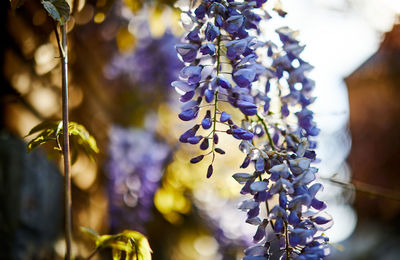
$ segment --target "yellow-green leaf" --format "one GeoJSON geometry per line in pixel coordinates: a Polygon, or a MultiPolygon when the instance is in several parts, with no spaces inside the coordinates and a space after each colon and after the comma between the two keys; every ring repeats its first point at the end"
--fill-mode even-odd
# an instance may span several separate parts
{"type": "Polygon", "coordinates": [[[121,251],[116,249],[112,249],[112,254],[113,260],[120,260],[122,256],[122,252],[121,251]]]}
{"type": "Polygon", "coordinates": [[[27,135],[27,136],[32,135],[32,134],[43,130],[50,129],[54,129],[59,123],[63,121],[44,121],[32,128],[28,134],[27,135]]]}

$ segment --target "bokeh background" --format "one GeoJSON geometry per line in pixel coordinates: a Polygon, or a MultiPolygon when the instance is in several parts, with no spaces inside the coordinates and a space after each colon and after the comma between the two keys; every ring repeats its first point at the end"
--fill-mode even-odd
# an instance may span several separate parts
{"type": "MultiPolygon", "coordinates": [[[[68,24],[71,120],[83,124],[96,139],[100,150],[94,163],[82,154],[72,168],[73,192],[74,255],[83,260],[93,251],[93,244],[80,230],[81,226],[92,228],[101,234],[117,233],[125,229],[136,229],[149,237],[154,259],[240,259],[243,250],[251,241],[253,231],[251,226],[244,223],[244,213],[237,210],[240,186],[230,177],[238,168],[241,154],[232,152],[217,161],[212,179],[205,179],[205,165],[191,166],[187,161],[196,152],[178,142],[179,135],[189,126],[178,120],[179,102],[170,84],[177,76],[182,65],[173,49],[183,33],[179,23],[180,13],[176,7],[186,2],[169,0],[76,0],[71,2],[73,15],[68,24]]],[[[329,232],[333,246],[331,259],[400,259],[400,179],[399,175],[400,119],[400,3],[395,0],[280,0],[288,14],[285,19],[275,18],[265,25],[265,33],[285,24],[299,31],[299,39],[307,46],[303,57],[316,67],[310,76],[318,83],[314,94],[318,97],[313,107],[321,131],[318,150],[320,176],[325,188],[321,198],[325,199],[335,224],[329,232]]],[[[62,166],[59,154],[45,147],[28,154],[25,145],[32,137],[26,136],[31,128],[44,120],[59,120],[61,115],[61,70],[53,24],[39,1],[27,1],[13,13],[8,0],[1,3],[2,34],[0,108],[0,259],[62,259],[64,254],[63,227],[62,166]]],[[[225,150],[235,150],[238,144],[229,139],[221,141],[225,150]]],[[[110,259],[110,252],[104,250],[94,257],[98,259],[110,259]]],[[[274,5],[277,1],[269,0],[268,4],[274,5]]]]}

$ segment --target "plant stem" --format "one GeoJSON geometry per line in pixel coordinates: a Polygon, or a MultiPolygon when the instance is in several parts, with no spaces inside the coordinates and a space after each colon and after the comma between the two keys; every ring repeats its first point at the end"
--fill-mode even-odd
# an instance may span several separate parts
{"type": "Polygon", "coordinates": [[[369,195],[372,196],[382,197],[383,198],[400,202],[400,193],[397,191],[378,186],[366,183],[353,179],[352,178],[351,183],[344,182],[333,178],[328,178],[318,177],[321,179],[343,187],[344,188],[357,191],[357,192],[361,192],[369,195]]]}
{"type": "Polygon", "coordinates": [[[65,182],[64,186],[65,212],[65,234],[66,246],[65,259],[69,260],[73,257],[71,255],[72,233],[72,210],[71,193],[70,156],[69,130],[68,127],[69,123],[68,102],[68,61],[67,38],[66,25],[60,25],[61,35],[61,50],[60,54],[62,61],[62,107],[63,129],[63,150],[64,168],[65,182]]]}
{"type": "Polygon", "coordinates": [[[101,248],[97,247],[96,248],[96,249],[92,251],[90,255],[85,259],[88,260],[89,260],[96,255],[96,254],[99,250],[101,248]]]}
{"type": "Polygon", "coordinates": [[[272,139],[267,126],[265,121],[257,112],[257,115],[256,115],[258,119],[262,124],[267,135],[270,145],[272,149],[272,150],[276,150],[276,148],[275,147],[272,139]]]}
{"type": "MultiPolygon", "coordinates": [[[[212,162],[214,161],[215,157],[215,146],[214,137],[216,129],[217,115],[218,106],[217,108],[218,96],[218,90],[216,90],[215,93],[214,100],[215,98],[214,108],[213,127],[213,136],[212,151],[213,159],[212,157],[212,162]]],[[[219,35],[217,39],[217,48],[218,46],[217,55],[216,74],[218,76],[220,72],[220,49],[221,49],[220,45],[221,39],[221,35],[219,35]]]]}
{"type": "Polygon", "coordinates": [[[289,242],[288,227],[289,229],[288,224],[288,222],[287,221],[283,222],[285,223],[285,239],[286,245],[285,249],[286,253],[286,259],[289,260],[290,253],[289,250],[289,242]]]}
{"type": "MultiPolygon", "coordinates": [[[[266,211],[267,213],[267,217],[269,216],[270,212],[268,201],[269,200],[265,200],[266,211]]],[[[274,229],[274,225],[272,221],[270,222],[272,229],[274,229]]],[[[262,178],[260,174],[259,177],[259,181],[262,181],[262,178]]]]}

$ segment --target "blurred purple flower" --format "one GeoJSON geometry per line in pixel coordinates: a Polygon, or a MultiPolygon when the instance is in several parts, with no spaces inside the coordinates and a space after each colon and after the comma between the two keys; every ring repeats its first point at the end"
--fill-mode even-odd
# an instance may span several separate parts
{"type": "Polygon", "coordinates": [[[138,86],[143,90],[147,90],[150,86],[153,90],[155,86],[161,88],[169,89],[168,87],[175,78],[176,80],[180,70],[183,66],[179,60],[175,53],[175,46],[179,41],[172,33],[167,31],[161,38],[148,38],[140,39],[133,53],[125,54],[119,54],[114,57],[109,65],[105,68],[105,73],[108,78],[113,79],[120,77],[127,77],[134,84],[138,86]]]}
{"type": "Polygon", "coordinates": [[[116,232],[124,229],[131,228],[145,233],[145,223],[151,220],[152,216],[153,200],[154,195],[160,184],[160,180],[163,173],[163,168],[170,153],[170,149],[167,145],[157,141],[153,133],[148,131],[137,129],[129,129],[116,126],[112,126],[110,133],[109,158],[106,167],[108,175],[108,192],[111,229],[116,232]]]}

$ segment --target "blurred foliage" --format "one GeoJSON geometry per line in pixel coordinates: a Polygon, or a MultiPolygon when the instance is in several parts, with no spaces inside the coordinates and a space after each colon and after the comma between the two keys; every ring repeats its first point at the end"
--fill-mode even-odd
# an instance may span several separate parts
{"type": "Polygon", "coordinates": [[[83,232],[95,242],[95,252],[100,250],[104,248],[111,248],[113,260],[118,260],[122,259],[129,260],[150,260],[152,259],[151,255],[152,251],[146,237],[140,233],[135,231],[127,230],[124,231],[115,235],[100,235],[92,229],[81,227],[81,231],[83,232]]]}

